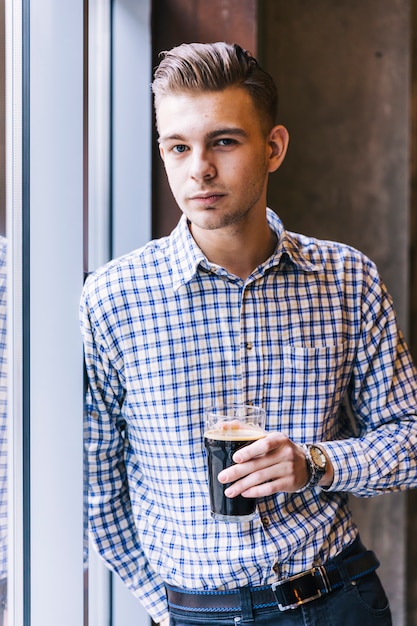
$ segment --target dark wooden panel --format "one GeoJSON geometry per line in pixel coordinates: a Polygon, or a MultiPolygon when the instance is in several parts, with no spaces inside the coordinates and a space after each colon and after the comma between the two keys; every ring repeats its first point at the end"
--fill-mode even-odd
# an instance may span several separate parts
{"type": "MultiPolygon", "coordinates": [[[[204,42],[223,41],[236,42],[256,54],[257,48],[257,0],[155,0],[153,4],[152,19],[154,61],[152,65],[157,66],[159,51],[171,48],[184,42],[204,42]]],[[[180,212],[171,194],[157,147],[155,134],[153,161],[153,236],[158,237],[168,234],[176,224],[180,216],[180,212]]]]}
{"type": "Polygon", "coordinates": [[[252,47],[256,45],[256,2],[251,0],[192,0],[156,0],[153,4],[154,41],[157,47],[162,43],[162,48],[175,46],[183,42],[207,42],[220,40],[235,41],[246,47],[252,47]]]}

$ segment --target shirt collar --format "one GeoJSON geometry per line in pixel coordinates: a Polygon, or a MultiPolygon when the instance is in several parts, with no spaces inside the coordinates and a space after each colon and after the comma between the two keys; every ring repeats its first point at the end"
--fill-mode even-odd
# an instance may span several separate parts
{"type": "Polygon", "coordinates": [[[173,275],[173,287],[175,291],[192,280],[195,275],[200,264],[205,265],[209,265],[205,256],[194,240],[189,229],[188,220],[183,214],[177,226],[172,232],[170,238],[170,250],[171,264],[173,275]]]}
{"type": "MultiPolygon", "coordinates": [[[[313,259],[314,253],[318,249],[315,240],[293,233],[286,231],[280,219],[275,212],[267,207],[267,218],[270,228],[276,233],[278,242],[274,254],[257,269],[263,274],[266,270],[278,265],[285,260],[293,264],[303,271],[308,272],[319,271],[324,264],[317,259],[313,259]]],[[[175,291],[192,280],[200,267],[205,271],[210,271],[213,266],[207,259],[192,237],[186,216],[183,214],[177,226],[172,232],[170,238],[170,254],[173,277],[173,287],[175,291]]]]}
{"type": "Polygon", "coordinates": [[[319,271],[323,266],[322,260],[317,258],[318,245],[316,240],[288,231],[284,228],[283,223],[275,212],[267,207],[267,218],[270,228],[277,236],[277,245],[274,254],[263,264],[264,270],[274,266],[278,266],[281,262],[288,261],[303,271],[308,272],[319,271]]]}

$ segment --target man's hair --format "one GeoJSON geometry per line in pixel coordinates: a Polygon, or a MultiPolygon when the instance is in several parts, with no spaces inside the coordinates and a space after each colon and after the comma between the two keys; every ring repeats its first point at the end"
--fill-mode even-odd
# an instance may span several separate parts
{"type": "Polygon", "coordinates": [[[162,96],[183,93],[199,93],[221,91],[229,87],[241,87],[249,94],[255,107],[259,114],[262,126],[267,132],[275,125],[277,112],[277,89],[271,76],[261,68],[257,61],[250,53],[236,44],[230,44],[221,42],[207,44],[197,43],[182,44],[168,51],[160,52],[161,61],[155,71],[152,89],[154,96],[156,113],[162,96]]]}

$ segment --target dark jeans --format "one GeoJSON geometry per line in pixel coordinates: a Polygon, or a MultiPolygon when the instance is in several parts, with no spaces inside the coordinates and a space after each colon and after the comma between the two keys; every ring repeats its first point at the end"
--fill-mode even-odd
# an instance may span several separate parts
{"type": "Polygon", "coordinates": [[[251,625],[258,626],[392,626],[391,614],[386,596],[376,572],[358,579],[355,583],[346,583],[345,587],[295,609],[290,609],[282,613],[278,608],[254,610],[252,620],[249,614],[245,614],[239,610],[225,613],[198,613],[191,611],[171,609],[170,614],[170,626],[199,626],[211,624],[221,626],[251,625]]]}

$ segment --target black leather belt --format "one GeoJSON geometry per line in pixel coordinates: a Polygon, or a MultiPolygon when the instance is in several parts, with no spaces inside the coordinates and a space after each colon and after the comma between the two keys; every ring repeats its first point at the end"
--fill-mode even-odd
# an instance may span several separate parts
{"type": "MultiPolygon", "coordinates": [[[[307,571],[279,581],[270,586],[250,588],[253,609],[277,606],[280,611],[297,608],[301,605],[319,598],[343,586],[345,580],[352,582],[376,570],[380,564],[373,551],[363,551],[343,558],[336,558],[323,565],[315,567],[307,571]]],[[[239,589],[231,591],[197,592],[167,587],[167,596],[169,605],[173,608],[188,610],[213,612],[217,611],[237,610],[241,606],[239,589]]]]}
{"type": "Polygon", "coordinates": [[[302,604],[319,598],[343,586],[345,580],[352,582],[376,570],[380,563],[372,551],[366,551],[341,561],[333,560],[324,565],[315,567],[301,574],[290,577],[273,584],[272,589],[277,600],[279,609],[283,611],[296,608],[302,604]]]}

